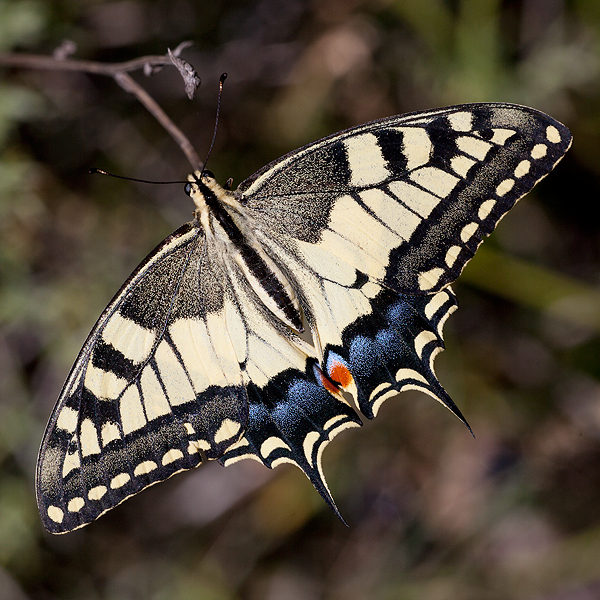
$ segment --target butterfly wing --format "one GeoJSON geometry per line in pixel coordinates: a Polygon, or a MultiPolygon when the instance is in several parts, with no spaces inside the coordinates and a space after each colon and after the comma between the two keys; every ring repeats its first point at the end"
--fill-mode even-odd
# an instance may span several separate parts
{"type": "Polygon", "coordinates": [[[456,106],[373,121],[320,140],[273,162],[242,183],[238,189],[244,203],[269,239],[276,235],[283,241],[293,240],[293,248],[310,268],[325,277],[352,278],[355,269],[401,293],[436,292],[456,279],[485,236],[490,234],[505,213],[556,165],[570,146],[572,136],[566,127],[545,114],[530,108],[506,104],[473,104],[456,106]]]}
{"type": "Polygon", "coordinates": [[[523,107],[490,104],[461,106],[377,121],[332,136],[288,155],[266,167],[241,185],[237,193],[255,237],[294,286],[312,334],[314,349],[270,313],[229,258],[208,242],[197,220],[180,228],[143,261],[101,316],[80,353],[53,412],[41,446],[37,470],[37,496],[44,526],[56,534],[83,526],[133,494],[181,470],[195,467],[205,458],[218,458],[225,464],[252,457],[271,467],[286,461],[299,466],[335,511],[321,468],[321,455],[326,445],[339,431],[361,423],[340,390],[353,393],[364,415],[373,417],[385,399],[407,388],[423,389],[463,418],[434,375],[433,358],[443,347],[442,326],[457,304],[449,285],[506,211],[558,162],[570,144],[569,130],[546,115],[523,107]]]}
{"type": "Polygon", "coordinates": [[[239,186],[238,193],[250,215],[259,238],[301,290],[326,375],[356,396],[362,413],[373,418],[384,399],[406,388],[422,388],[461,416],[433,374],[433,358],[443,348],[442,324],[457,304],[448,284],[456,279],[485,236],[492,232],[503,215],[557,164],[571,144],[571,135],[567,128],[550,117],[533,109],[507,104],[470,104],[378,120],[331,136],[276,160],[239,186]]]}
{"type": "MultiPolygon", "coordinates": [[[[60,534],[83,526],[137,492],[184,469],[194,468],[204,460],[218,458],[241,437],[248,425],[249,397],[263,402],[265,419],[285,413],[285,403],[272,404],[261,399],[266,386],[271,397],[302,394],[301,419],[310,420],[319,431],[321,445],[346,426],[359,423],[354,411],[341,399],[336,399],[319,385],[314,377],[318,369],[294,343],[290,343],[283,328],[278,330],[247,288],[241,275],[208,244],[201,228],[195,221],[183,226],[159,246],[141,264],[104,311],[87,340],[67,380],[46,429],[38,459],[36,489],[42,521],[49,531],[60,534]],[[336,423],[326,424],[334,416],[336,423]]],[[[286,444],[310,477],[312,473],[294,439],[285,441],[287,420],[275,418],[262,451],[267,452],[270,446],[286,444]]],[[[313,475],[317,486],[321,479],[313,475]]]]}

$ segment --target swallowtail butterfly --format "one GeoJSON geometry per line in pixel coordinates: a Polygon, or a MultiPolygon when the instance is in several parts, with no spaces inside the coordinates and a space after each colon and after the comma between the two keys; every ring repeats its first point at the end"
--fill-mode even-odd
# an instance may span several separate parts
{"type": "Polygon", "coordinates": [[[350,394],[362,416],[373,418],[385,400],[406,389],[419,389],[431,395],[465,421],[434,375],[433,360],[443,347],[442,326],[458,304],[450,285],[506,212],[557,164],[572,143],[567,127],[537,110],[509,104],[468,104],[383,119],[340,132],[283,156],[244,181],[235,192],[223,189],[209,172],[191,174],[185,190],[196,205],[193,220],[179,228],[148,255],[105,309],[81,350],[54,409],[43,438],[37,466],[37,497],[43,523],[50,532],[63,533],[83,526],[142,489],[211,458],[227,465],[251,457],[270,467],[289,461],[301,468],[327,503],[338,513],[321,471],[321,455],[328,442],[342,430],[362,424],[357,412],[346,399],[350,394]]]}

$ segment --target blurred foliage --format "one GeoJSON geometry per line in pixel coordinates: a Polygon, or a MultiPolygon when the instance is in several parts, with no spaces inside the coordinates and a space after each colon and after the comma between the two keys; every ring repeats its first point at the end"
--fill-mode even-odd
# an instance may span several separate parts
{"type": "Polygon", "coordinates": [[[0,599],[307,600],[317,599],[430,600],[589,600],[600,597],[600,167],[600,4],[595,0],[285,0],[195,2],[191,0],[48,1],[0,0],[0,50],[50,55],[66,38],[78,44],[77,58],[114,62],[166,51],[188,38],[196,44],[184,53],[204,80],[197,100],[190,104],[175,70],[167,67],[150,78],[134,75],[204,154],[212,134],[219,74],[228,72],[219,131],[210,166],[222,183],[232,175],[236,184],[281,153],[339,129],[388,115],[460,102],[507,101],[536,106],[564,122],[574,131],[574,146],[561,165],[506,217],[455,286],[462,307],[447,324],[447,352],[438,359],[438,375],[475,430],[476,439],[428,397],[407,393],[383,406],[378,420],[340,436],[325,452],[325,472],[350,529],[338,522],[298,470],[281,467],[272,472],[248,460],[223,470],[214,463],[145,491],[84,529],[60,538],[47,535],[39,523],[33,489],[36,452],[45,423],[71,364],[97,315],[142,257],[168,233],[191,216],[189,200],[178,188],[140,185],[86,174],[92,165],[134,177],[182,180],[189,166],[180,151],[148,113],[110,79],[73,73],[0,68],[0,599]]]}

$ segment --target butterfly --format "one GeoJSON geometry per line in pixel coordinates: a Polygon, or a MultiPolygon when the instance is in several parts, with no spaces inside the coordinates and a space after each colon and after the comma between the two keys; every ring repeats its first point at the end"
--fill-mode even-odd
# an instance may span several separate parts
{"type": "Polygon", "coordinates": [[[63,533],[86,525],[130,496],[177,473],[213,459],[227,465],[248,457],[271,468],[285,462],[297,465],[339,517],[321,468],[321,453],[332,438],[345,429],[362,425],[358,413],[373,419],[384,401],[409,388],[427,392],[467,423],[434,374],[433,359],[443,348],[442,327],[458,303],[450,286],[505,213],[558,163],[570,146],[571,134],[565,126],[537,110],[510,104],[489,103],[461,105],[381,119],[334,134],[292,152],[262,168],[233,191],[220,186],[208,170],[190,175],[184,190],[195,204],[194,218],[160,243],[131,275],[96,322],[72,369],[46,427],[37,463],[36,492],[42,522],[50,533],[63,533]]]}

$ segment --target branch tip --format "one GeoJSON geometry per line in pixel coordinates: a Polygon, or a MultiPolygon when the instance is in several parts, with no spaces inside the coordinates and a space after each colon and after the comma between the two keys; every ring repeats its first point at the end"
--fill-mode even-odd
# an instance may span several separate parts
{"type": "Polygon", "coordinates": [[[190,63],[179,57],[168,48],[168,55],[172,63],[178,70],[183,78],[186,92],[190,101],[194,98],[196,90],[200,85],[201,81],[195,70],[190,63]]]}
{"type": "Polygon", "coordinates": [[[191,65],[177,55],[193,43],[188,41],[181,42],[174,51],[162,56],[146,56],[120,63],[106,63],[69,58],[77,49],[73,42],[66,40],[54,51],[54,56],[46,56],[12,53],[0,53],[0,65],[32,69],[74,71],[109,76],[115,79],[119,86],[136,97],[172,136],[188,159],[194,170],[202,166],[200,158],[187,138],[171,120],[155,101],[127,72],[142,69],[146,75],[150,75],[162,66],[172,64],[178,69],[184,80],[187,93],[191,100],[200,83],[200,79],[191,65]]]}

